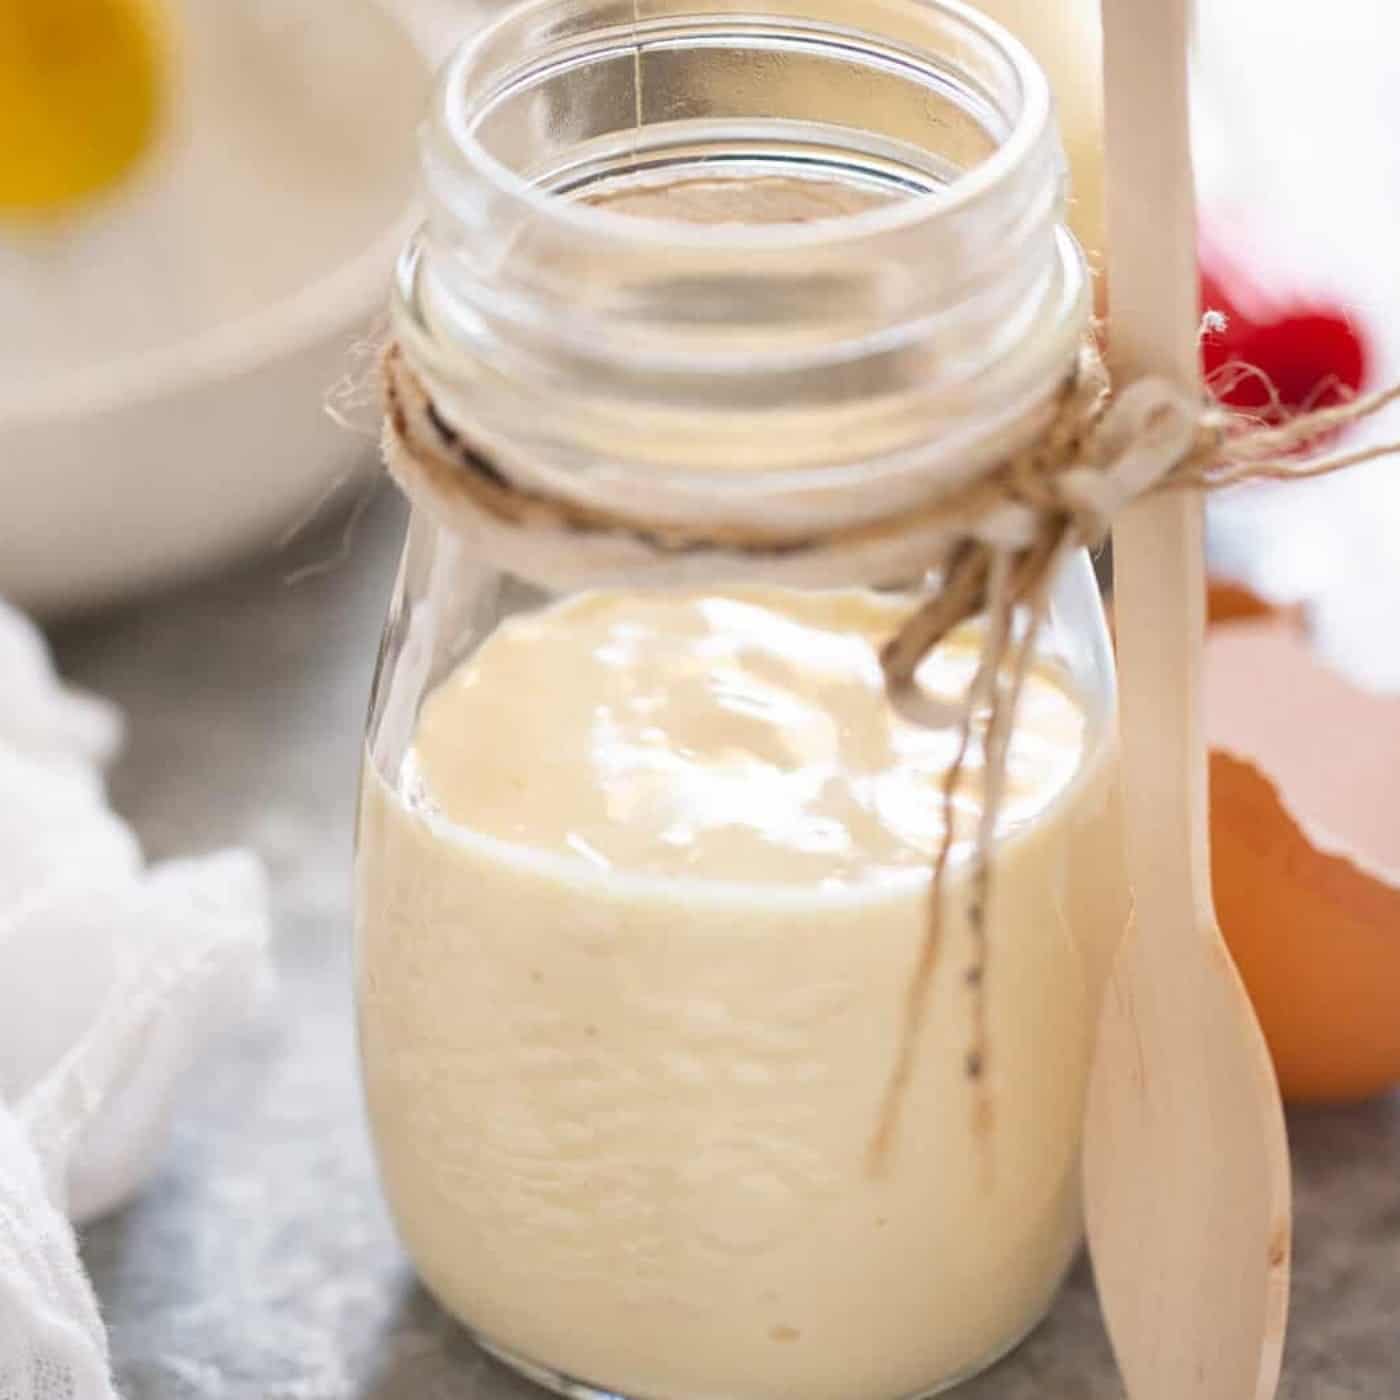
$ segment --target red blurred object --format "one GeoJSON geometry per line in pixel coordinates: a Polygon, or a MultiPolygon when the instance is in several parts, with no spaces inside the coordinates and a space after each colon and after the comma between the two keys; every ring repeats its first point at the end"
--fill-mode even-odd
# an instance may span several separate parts
{"type": "Polygon", "coordinates": [[[1354,396],[1367,381],[1373,353],[1363,332],[1343,309],[1301,297],[1280,296],[1261,287],[1208,240],[1200,249],[1202,310],[1223,314],[1224,326],[1207,328],[1202,341],[1203,370],[1218,400],[1243,411],[1257,412],[1276,407],[1288,413],[1338,404],[1354,396]]]}

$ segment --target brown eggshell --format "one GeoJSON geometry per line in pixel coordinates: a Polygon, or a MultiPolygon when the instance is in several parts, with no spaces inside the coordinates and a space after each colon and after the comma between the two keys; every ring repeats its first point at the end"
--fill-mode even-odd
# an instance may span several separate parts
{"type": "Polygon", "coordinates": [[[1212,626],[1228,622],[1282,615],[1286,611],[1270,603],[1241,583],[1229,579],[1217,577],[1209,581],[1207,595],[1207,621],[1212,626]]]}
{"type": "Polygon", "coordinates": [[[1207,638],[1204,695],[1211,763],[1212,871],[1217,914],[1261,1018],[1286,1097],[1296,1100],[1339,1100],[1369,1096],[1400,1080],[1400,788],[1400,698],[1371,695],[1354,687],[1315,658],[1294,619],[1254,616],[1213,629],[1207,638]]]}

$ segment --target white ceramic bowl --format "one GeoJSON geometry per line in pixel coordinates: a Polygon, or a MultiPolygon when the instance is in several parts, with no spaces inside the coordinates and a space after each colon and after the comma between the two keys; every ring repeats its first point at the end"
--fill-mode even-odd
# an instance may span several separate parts
{"type": "Polygon", "coordinates": [[[427,95],[428,63],[392,11],[369,0],[184,0],[181,96],[166,146],[127,192],[42,238],[0,233],[0,440],[0,594],[43,614],[89,607],[217,563],[277,535],[370,457],[367,442],[330,420],[327,393],[352,367],[351,353],[384,306],[393,259],[406,234],[415,167],[413,132],[427,95]]]}

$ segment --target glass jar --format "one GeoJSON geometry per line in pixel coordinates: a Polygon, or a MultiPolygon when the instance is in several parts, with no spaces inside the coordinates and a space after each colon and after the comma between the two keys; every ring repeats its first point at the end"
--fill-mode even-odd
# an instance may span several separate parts
{"type": "MultiPolygon", "coordinates": [[[[932,1393],[985,1366],[1022,1337],[1046,1309],[1080,1242],[1078,1140],[1098,999],[1127,908],[1115,793],[1115,685],[1104,619],[1087,558],[1074,556],[1057,576],[1015,732],[982,946],[972,931],[966,833],[979,808],[977,743],[957,799],[936,970],[890,1152],[870,1153],[923,940],[954,730],[912,725],[887,705],[876,650],[937,576],[735,577],[678,563],[667,577],[589,577],[586,558],[468,531],[426,486],[415,498],[371,703],[357,847],[356,977],[362,1068],[382,1179],[401,1234],[428,1288],[490,1351],[559,1393],[653,1400],[887,1400],[932,1393]]],[[[494,474],[528,468],[556,497],[722,530],[756,520],[821,529],[896,511],[1015,452],[1044,428],[1086,329],[1090,297],[1082,257],[1064,226],[1063,163],[1045,76],[1012,37],[953,0],[866,0],[858,25],[840,0],[547,0],[508,11],[475,34],[444,72],[422,148],[430,217],[399,267],[393,331],[446,436],[494,474]]],[[[979,623],[970,623],[924,664],[919,682],[953,695],[972,674],[979,623]]]]}

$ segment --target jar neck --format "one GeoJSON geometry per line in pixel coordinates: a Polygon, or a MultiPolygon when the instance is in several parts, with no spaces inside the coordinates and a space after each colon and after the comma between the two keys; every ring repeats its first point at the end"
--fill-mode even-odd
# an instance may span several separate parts
{"type": "Polygon", "coordinates": [[[965,475],[1025,443],[1072,364],[1089,315],[1084,263],[1064,227],[1064,166],[1045,77],[1007,33],[953,0],[773,0],[750,12],[731,0],[545,0],[510,11],[468,42],[444,72],[422,145],[429,221],[400,266],[395,330],[442,413],[488,455],[557,468],[560,480],[614,492],[660,474],[751,510],[757,493],[798,493],[807,504],[873,473],[926,492],[929,470],[965,475]],[[706,200],[732,200],[736,217],[686,223],[685,203],[701,181],[706,200]],[[757,189],[780,192],[796,213],[751,217],[757,189]]]}

